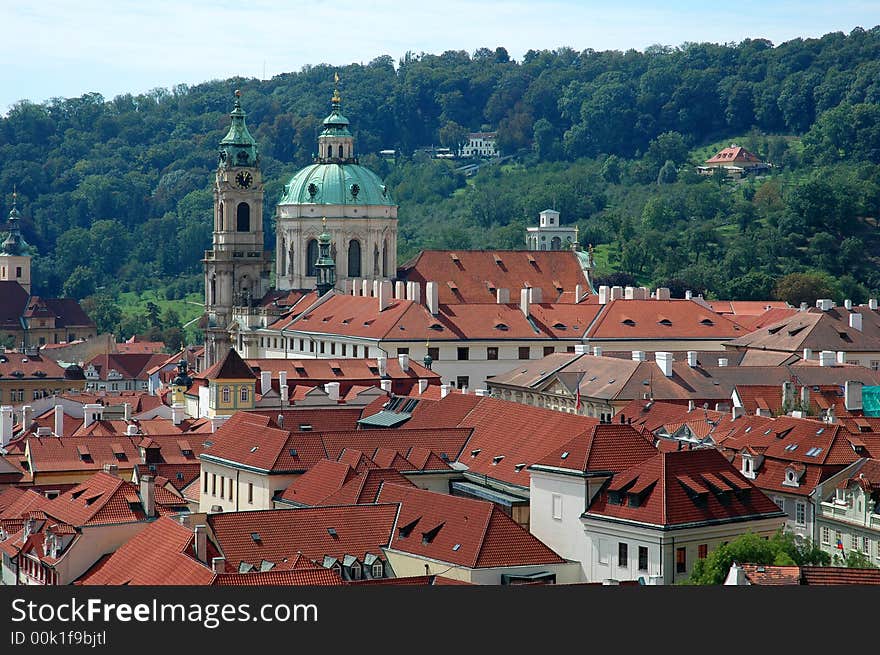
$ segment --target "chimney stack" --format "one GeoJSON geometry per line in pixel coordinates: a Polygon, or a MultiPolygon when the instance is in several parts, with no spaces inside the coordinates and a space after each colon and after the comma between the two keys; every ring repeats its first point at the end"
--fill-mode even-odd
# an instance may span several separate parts
{"type": "Polygon", "coordinates": [[[670,292],[669,288],[662,287],[656,289],[656,300],[670,300],[670,292]]]}
{"type": "Polygon", "coordinates": [[[426,305],[428,310],[431,314],[436,316],[439,311],[439,287],[437,282],[426,282],[426,305]]]}
{"type": "Polygon", "coordinates": [[[793,383],[787,380],[782,382],[782,407],[791,410],[794,402],[794,390],[793,383]]]}
{"type": "Polygon", "coordinates": [[[810,404],[810,387],[804,384],[801,388],[800,395],[801,405],[806,408],[808,408],[810,404]]]}
{"type": "Polygon", "coordinates": [[[383,355],[377,356],[377,368],[380,379],[387,376],[387,357],[383,355]]]}
{"type": "Polygon", "coordinates": [[[845,408],[849,411],[858,411],[863,409],[863,402],[862,393],[863,383],[860,381],[855,381],[849,380],[845,382],[845,408]]]}
{"type": "Polygon", "coordinates": [[[391,394],[392,389],[392,380],[388,379],[382,379],[380,382],[380,386],[384,392],[391,394]]]}
{"type": "Polygon", "coordinates": [[[441,398],[444,398],[449,394],[452,387],[448,384],[445,384],[441,385],[440,390],[441,398]]]}
{"type": "Polygon", "coordinates": [[[143,475],[140,480],[140,489],[141,501],[143,506],[144,512],[147,517],[153,517],[156,515],[155,496],[155,479],[150,475],[143,475]]]}
{"type": "Polygon", "coordinates": [[[862,332],[862,314],[857,312],[849,314],[849,327],[858,331],[862,332]]]}
{"type": "Polygon", "coordinates": [[[330,401],[337,402],[340,400],[340,382],[329,382],[324,384],[324,389],[327,394],[330,401]]]}
{"type": "Polygon", "coordinates": [[[694,411],[695,407],[695,401],[693,400],[689,400],[688,403],[688,412],[690,412],[694,411]]]}
{"type": "Polygon", "coordinates": [[[809,348],[804,348],[803,351],[802,359],[806,361],[810,360],[812,358],[813,354],[812,350],[809,348]]]}
{"type": "Polygon", "coordinates": [[[287,384],[287,371],[285,370],[281,370],[278,375],[279,381],[279,387],[286,386],[287,384]]]}
{"type": "Polygon", "coordinates": [[[691,300],[693,299],[693,295],[691,290],[686,290],[685,293],[685,300],[691,300]]]}
{"type": "Polygon", "coordinates": [[[203,524],[199,524],[194,527],[195,556],[200,562],[207,563],[207,526],[203,524]]]}
{"type": "Polygon", "coordinates": [[[135,424],[131,423],[126,426],[126,433],[125,431],[126,436],[133,436],[138,434],[138,426],[135,424]]]}
{"type": "Polygon", "coordinates": [[[131,404],[127,402],[123,404],[123,419],[126,421],[131,421],[132,417],[132,408],[131,404]]]}
{"type": "Polygon", "coordinates": [[[529,287],[529,302],[535,304],[539,304],[543,301],[542,296],[542,287],[529,287]]]}
{"type": "Polygon", "coordinates": [[[99,404],[87,404],[83,406],[84,412],[84,418],[83,427],[86,428],[95,422],[102,420],[103,414],[103,406],[99,404]]]}
{"type": "Polygon", "coordinates": [[[370,285],[370,281],[366,279],[362,279],[361,282],[360,295],[363,297],[369,297],[370,293],[371,286],[370,285]]]}
{"type": "Polygon", "coordinates": [[[508,304],[510,301],[510,292],[508,288],[497,288],[496,291],[496,298],[497,304],[508,304]]]}
{"type": "Polygon", "coordinates": [[[731,410],[732,412],[732,420],[735,420],[745,415],[745,408],[740,406],[733,406],[731,410]]]}
{"type": "Polygon", "coordinates": [[[818,299],[816,302],[816,307],[823,311],[827,311],[831,310],[834,306],[834,301],[831,299],[818,299]]]}
{"type": "Polygon", "coordinates": [[[261,371],[260,376],[260,391],[261,395],[267,394],[271,389],[271,371],[261,371]]]}
{"type": "Polygon", "coordinates": [[[655,352],[655,360],[658,366],[665,377],[672,377],[673,373],[673,356],[671,352],[655,352]]]}
{"type": "Polygon", "coordinates": [[[597,357],[601,357],[603,352],[601,346],[594,346],[592,350],[593,350],[593,356],[597,357]]]}
{"type": "Polygon", "coordinates": [[[283,408],[287,407],[289,400],[289,388],[287,384],[283,384],[279,386],[280,397],[280,406],[283,408]]]}
{"type": "Polygon", "coordinates": [[[624,290],[622,286],[612,286],[610,292],[610,299],[613,300],[624,299],[624,290]]]}
{"type": "Polygon", "coordinates": [[[842,351],[838,351],[837,354],[837,363],[840,364],[845,364],[846,362],[846,352],[842,351]]]}
{"type": "Polygon", "coordinates": [[[62,437],[63,435],[64,413],[62,405],[55,405],[54,410],[54,432],[57,437],[62,437]]]}
{"type": "Polygon", "coordinates": [[[878,301],[876,298],[873,298],[869,299],[869,309],[873,310],[877,310],[878,308],[878,301]]]}
{"type": "Polygon", "coordinates": [[[418,393],[420,394],[424,393],[428,386],[428,380],[426,379],[419,379],[418,382],[418,393]]]}
{"type": "Polygon", "coordinates": [[[824,351],[824,350],[820,352],[819,358],[820,366],[833,366],[835,359],[835,351],[824,351]]]}
{"type": "Polygon", "coordinates": [[[406,292],[405,283],[402,281],[396,281],[394,286],[395,288],[395,299],[406,299],[406,292]]]}
{"type": "Polygon", "coordinates": [[[371,297],[378,298],[379,296],[379,290],[381,282],[378,278],[372,281],[372,288],[371,297]]]}
{"type": "Polygon", "coordinates": [[[718,366],[721,367],[727,367],[729,363],[729,362],[728,358],[719,358],[718,361],[718,366]]]}
{"type": "Polygon", "coordinates": [[[624,300],[631,300],[635,299],[635,288],[631,286],[626,286],[624,289],[624,300]]]}
{"type": "Polygon", "coordinates": [[[698,366],[697,351],[687,351],[687,361],[689,367],[694,368],[698,366]]]}
{"type": "Polygon", "coordinates": [[[610,288],[606,285],[600,285],[598,292],[598,301],[600,305],[604,305],[608,303],[610,299],[610,288]]]}
{"type": "Polygon", "coordinates": [[[180,403],[173,403],[171,407],[172,413],[172,421],[173,425],[178,426],[181,424],[184,418],[184,405],[180,403]]]}
{"type": "Polygon", "coordinates": [[[522,288],[520,294],[520,308],[525,317],[529,318],[530,314],[530,290],[527,288],[522,288]]]}
{"type": "Polygon", "coordinates": [[[382,280],[378,286],[378,294],[379,312],[383,311],[390,306],[392,298],[392,283],[388,280],[382,280]]]}
{"type": "Polygon", "coordinates": [[[574,354],[580,355],[589,354],[589,347],[587,344],[579,343],[574,345],[574,354]]]}
{"type": "Polygon", "coordinates": [[[459,391],[460,391],[461,394],[466,395],[468,394],[468,390],[467,386],[462,386],[459,391]]]}
{"type": "Polygon", "coordinates": [[[405,353],[402,353],[398,355],[399,366],[403,372],[409,372],[410,368],[410,364],[409,355],[405,353]]]}
{"type": "Polygon", "coordinates": [[[216,574],[219,573],[223,573],[225,570],[225,561],[226,561],[224,557],[212,557],[212,572],[216,574]]]}
{"type": "Polygon", "coordinates": [[[853,304],[851,299],[846,299],[844,302],[844,306],[846,310],[851,311],[852,309],[853,304]]]}
{"type": "Polygon", "coordinates": [[[575,298],[574,300],[575,304],[579,303],[581,299],[583,294],[581,285],[576,285],[574,294],[575,298]]]}
{"type": "Polygon", "coordinates": [[[118,476],[118,465],[114,463],[105,463],[102,468],[104,472],[114,476],[118,476]]]}
{"type": "Polygon", "coordinates": [[[33,416],[33,408],[29,405],[23,405],[22,408],[22,427],[26,429],[30,428],[34,421],[33,416]]]}
{"type": "Polygon", "coordinates": [[[632,351],[632,361],[641,362],[646,361],[646,355],[645,351],[637,350],[632,351]]]}

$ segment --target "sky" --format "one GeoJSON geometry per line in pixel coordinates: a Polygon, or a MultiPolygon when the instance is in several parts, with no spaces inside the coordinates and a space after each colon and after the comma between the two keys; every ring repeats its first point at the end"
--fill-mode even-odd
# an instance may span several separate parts
{"type": "Polygon", "coordinates": [[[406,52],[439,54],[447,50],[505,47],[512,58],[519,60],[527,51],[568,47],[578,50],[643,50],[650,45],[678,46],[687,42],[735,43],[747,38],[765,38],[777,45],[785,41],[880,24],[880,3],[876,0],[845,0],[819,2],[812,0],[617,0],[443,0],[402,2],[398,0],[237,0],[110,0],[0,0],[0,56],[6,63],[0,76],[0,115],[22,98],[39,103],[55,97],[76,97],[95,91],[109,100],[118,95],[239,76],[267,79],[280,73],[298,71],[305,65],[367,63],[384,54],[399,60],[406,52]]]}

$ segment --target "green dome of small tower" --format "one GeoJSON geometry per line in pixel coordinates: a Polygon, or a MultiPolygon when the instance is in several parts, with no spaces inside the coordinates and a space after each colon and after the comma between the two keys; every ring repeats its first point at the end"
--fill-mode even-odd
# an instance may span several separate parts
{"type": "Polygon", "coordinates": [[[245,121],[246,113],[242,110],[240,101],[241,91],[236,89],[235,94],[234,110],[230,113],[231,121],[229,130],[225,137],[220,142],[219,161],[220,166],[257,166],[259,162],[259,155],[256,142],[248,130],[245,121]]]}

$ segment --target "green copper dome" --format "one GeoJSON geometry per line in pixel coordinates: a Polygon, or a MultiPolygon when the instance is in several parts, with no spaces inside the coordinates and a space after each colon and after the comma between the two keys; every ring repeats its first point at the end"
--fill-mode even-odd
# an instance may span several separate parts
{"type": "Polygon", "coordinates": [[[245,121],[246,113],[242,110],[240,100],[241,91],[235,91],[236,97],[233,110],[230,114],[231,120],[229,131],[220,143],[219,161],[222,166],[257,166],[259,162],[259,155],[256,142],[248,130],[245,121]]]}
{"type": "Polygon", "coordinates": [[[317,163],[304,168],[295,174],[284,188],[280,204],[360,205],[395,205],[387,187],[377,175],[365,167],[355,164],[317,163]]]}
{"type": "Polygon", "coordinates": [[[5,239],[0,245],[0,254],[17,256],[26,255],[29,251],[29,246],[21,235],[19,224],[20,216],[16,205],[15,194],[14,195],[13,206],[8,218],[9,231],[5,239]]]}

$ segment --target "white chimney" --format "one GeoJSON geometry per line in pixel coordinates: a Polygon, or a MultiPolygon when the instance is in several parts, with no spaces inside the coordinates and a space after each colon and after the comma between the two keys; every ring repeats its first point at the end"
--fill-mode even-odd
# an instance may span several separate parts
{"type": "Polygon", "coordinates": [[[602,347],[600,346],[594,346],[592,350],[593,352],[593,356],[600,357],[602,356],[602,347]]]}
{"type": "Polygon", "coordinates": [[[370,287],[370,281],[366,279],[361,279],[361,291],[360,295],[367,298],[370,294],[371,285],[370,287]]]}
{"type": "Polygon", "coordinates": [[[530,293],[529,297],[530,303],[540,304],[543,300],[542,299],[542,287],[530,287],[529,289],[530,293]]]}
{"type": "Polygon", "coordinates": [[[835,359],[835,351],[824,351],[824,350],[820,352],[819,358],[820,366],[833,366],[835,359]]]}
{"type": "Polygon", "coordinates": [[[452,387],[448,384],[443,384],[440,388],[440,392],[441,398],[445,398],[450,392],[452,387]]]}
{"type": "Polygon", "coordinates": [[[635,299],[635,291],[634,287],[630,286],[626,286],[624,289],[624,299],[631,300],[635,299]]]}
{"type": "Polygon", "coordinates": [[[803,360],[807,361],[811,359],[813,355],[813,351],[809,348],[804,348],[803,351],[803,357],[802,355],[803,360]]]}
{"type": "Polygon", "coordinates": [[[727,367],[729,363],[729,362],[728,358],[719,358],[718,361],[718,366],[721,367],[727,367]]]}
{"type": "Polygon", "coordinates": [[[794,401],[794,391],[793,382],[786,380],[782,382],[782,406],[790,408],[794,401]]]}
{"type": "Polygon", "coordinates": [[[405,283],[402,281],[396,281],[394,287],[395,285],[395,290],[394,297],[397,299],[406,299],[406,294],[405,283]]]}
{"type": "Polygon", "coordinates": [[[801,302],[799,306],[799,311],[806,311],[808,308],[808,304],[805,302],[801,302]]]}
{"type": "Polygon", "coordinates": [[[421,303],[421,287],[420,283],[416,282],[412,282],[412,297],[411,299],[413,302],[418,304],[421,303]]]}
{"type": "Polygon", "coordinates": [[[863,409],[862,391],[863,383],[860,381],[855,381],[849,380],[845,382],[845,408],[849,411],[857,411],[863,409]]]}
{"type": "Polygon", "coordinates": [[[345,282],[345,286],[346,294],[349,295],[355,296],[357,295],[359,280],[356,278],[354,278],[345,282]]]}
{"type": "Polygon", "coordinates": [[[2,406],[0,409],[0,444],[4,447],[9,444],[12,439],[13,434],[14,414],[14,410],[12,406],[2,406]]]}
{"type": "Polygon", "coordinates": [[[697,355],[697,351],[687,351],[687,361],[689,367],[694,368],[698,366],[697,355]]]}
{"type": "Polygon", "coordinates": [[[474,393],[477,396],[481,396],[481,397],[490,395],[488,390],[484,389],[476,389],[474,393]]]}
{"type": "Polygon", "coordinates": [[[379,294],[379,290],[381,281],[377,279],[372,281],[372,288],[371,297],[378,298],[379,294]]]}
{"type": "Polygon", "coordinates": [[[846,362],[846,352],[842,351],[838,351],[837,354],[837,363],[840,364],[845,364],[846,362]]]}
{"type": "Polygon", "coordinates": [[[403,372],[407,372],[410,370],[409,361],[409,355],[405,353],[402,353],[398,355],[399,366],[403,372]]]}
{"type": "Polygon", "coordinates": [[[740,406],[733,406],[731,410],[732,412],[732,420],[735,420],[745,415],[745,408],[740,406]]]}
{"type": "Polygon", "coordinates": [[[612,286],[610,292],[610,299],[613,300],[624,299],[624,290],[622,286],[612,286]]]}
{"type": "Polygon", "coordinates": [[[639,287],[640,291],[638,298],[644,300],[650,299],[651,295],[650,289],[647,287],[639,287]]]}
{"type": "Polygon", "coordinates": [[[377,356],[377,366],[379,377],[382,378],[387,375],[387,357],[383,355],[377,356]]]}
{"type": "Polygon", "coordinates": [[[851,312],[853,304],[851,299],[845,299],[844,304],[845,309],[851,312]]]}
{"type": "Polygon", "coordinates": [[[114,463],[105,463],[102,468],[104,472],[114,476],[118,476],[118,464],[114,463]]]}
{"type": "Polygon", "coordinates": [[[804,407],[809,407],[810,403],[810,387],[804,384],[801,388],[800,395],[801,405],[804,407]]]}
{"type": "Polygon", "coordinates": [[[646,361],[646,355],[645,351],[635,350],[637,351],[632,351],[632,360],[634,361],[641,362],[646,361]]]}
{"type": "Polygon", "coordinates": [[[586,344],[580,343],[574,345],[574,354],[581,355],[587,354],[589,351],[589,346],[586,344]]]}
{"type": "Polygon", "coordinates": [[[581,285],[576,285],[575,288],[574,297],[574,301],[575,303],[579,303],[582,297],[582,289],[581,285]]]}
{"type": "Polygon", "coordinates": [[[267,394],[271,389],[271,371],[261,371],[260,376],[260,393],[263,395],[267,394]]]}
{"type": "Polygon", "coordinates": [[[287,371],[285,370],[281,370],[278,375],[279,381],[279,387],[287,386],[287,371]]]}
{"type": "Polygon", "coordinates": [[[185,414],[184,409],[184,405],[180,403],[174,403],[171,407],[171,418],[172,422],[175,426],[179,426],[182,422],[185,414]]]}
{"type": "Polygon", "coordinates": [[[688,412],[690,412],[694,411],[695,407],[695,401],[693,400],[689,400],[688,403],[688,412]]]}
{"type": "Polygon", "coordinates": [[[419,379],[418,382],[418,393],[420,394],[424,393],[428,386],[428,380],[426,379],[419,379]]]}
{"type": "Polygon", "coordinates": [[[380,386],[383,391],[390,394],[392,390],[392,380],[388,379],[384,379],[380,381],[380,386]]]}
{"type": "Polygon", "coordinates": [[[426,305],[429,312],[433,315],[437,315],[439,311],[439,287],[437,282],[426,282],[426,305]]]}
{"type": "Polygon", "coordinates": [[[508,288],[497,288],[496,291],[496,298],[497,304],[506,304],[510,302],[510,293],[508,288]]]}
{"type": "Polygon", "coordinates": [[[610,298],[610,288],[606,285],[601,285],[598,290],[599,304],[604,305],[608,303],[610,298]]]}
{"type": "Polygon", "coordinates": [[[523,313],[525,317],[529,317],[530,313],[530,290],[527,288],[522,288],[520,294],[520,308],[523,313]]]}
{"type": "Polygon", "coordinates": [[[673,356],[671,352],[655,352],[655,360],[658,366],[665,377],[672,377],[673,373],[673,356]]]}
{"type": "Polygon", "coordinates": [[[849,314],[849,327],[858,331],[862,331],[862,314],[857,312],[849,314]]]}
{"type": "Polygon", "coordinates": [[[832,299],[818,299],[816,302],[816,307],[823,311],[828,311],[834,307],[834,303],[832,299]]]}
{"type": "Polygon", "coordinates": [[[467,386],[462,386],[459,391],[460,391],[461,394],[466,395],[468,394],[468,390],[467,386]]]}
{"type": "Polygon", "coordinates": [[[103,406],[99,404],[87,404],[83,406],[84,412],[84,418],[83,427],[86,428],[95,422],[102,420],[103,414],[103,406]]]}
{"type": "Polygon", "coordinates": [[[390,306],[392,298],[392,283],[388,280],[383,280],[378,286],[378,294],[379,312],[383,311],[390,306]]]}
{"type": "Polygon", "coordinates": [[[225,557],[212,557],[212,572],[216,574],[219,573],[223,573],[225,570],[225,557]]]}
{"type": "Polygon", "coordinates": [[[123,419],[126,421],[131,421],[132,415],[132,407],[130,403],[123,403],[123,419]]]}
{"type": "Polygon", "coordinates": [[[147,517],[152,517],[156,515],[155,506],[155,479],[150,475],[143,475],[140,480],[140,489],[141,501],[143,506],[144,512],[147,517]]]}
{"type": "Polygon", "coordinates": [[[54,432],[56,436],[61,437],[63,436],[64,413],[62,405],[56,405],[54,408],[54,432]]]}
{"type": "Polygon", "coordinates": [[[26,429],[30,428],[34,421],[33,418],[33,408],[29,405],[23,405],[22,408],[22,427],[26,429]]]}
{"type": "Polygon", "coordinates": [[[339,401],[340,397],[340,382],[330,382],[324,384],[324,389],[328,396],[329,400],[335,402],[339,401]]]}
{"type": "Polygon", "coordinates": [[[876,298],[873,298],[869,299],[869,309],[873,310],[877,310],[878,308],[878,301],[876,298]]]}
{"type": "Polygon", "coordinates": [[[670,300],[670,292],[669,288],[662,287],[656,289],[656,300],[670,300]]]}
{"type": "Polygon", "coordinates": [[[281,400],[280,400],[282,408],[286,407],[289,401],[289,388],[287,384],[283,384],[279,386],[280,392],[281,400]]]}
{"type": "Polygon", "coordinates": [[[207,526],[203,524],[197,524],[194,528],[195,555],[200,562],[207,563],[207,526]]]}
{"type": "Polygon", "coordinates": [[[132,423],[127,425],[125,434],[128,436],[133,436],[138,434],[138,426],[132,423]]]}
{"type": "Polygon", "coordinates": [[[692,291],[690,290],[686,290],[685,295],[685,300],[692,300],[693,296],[692,291]]]}

